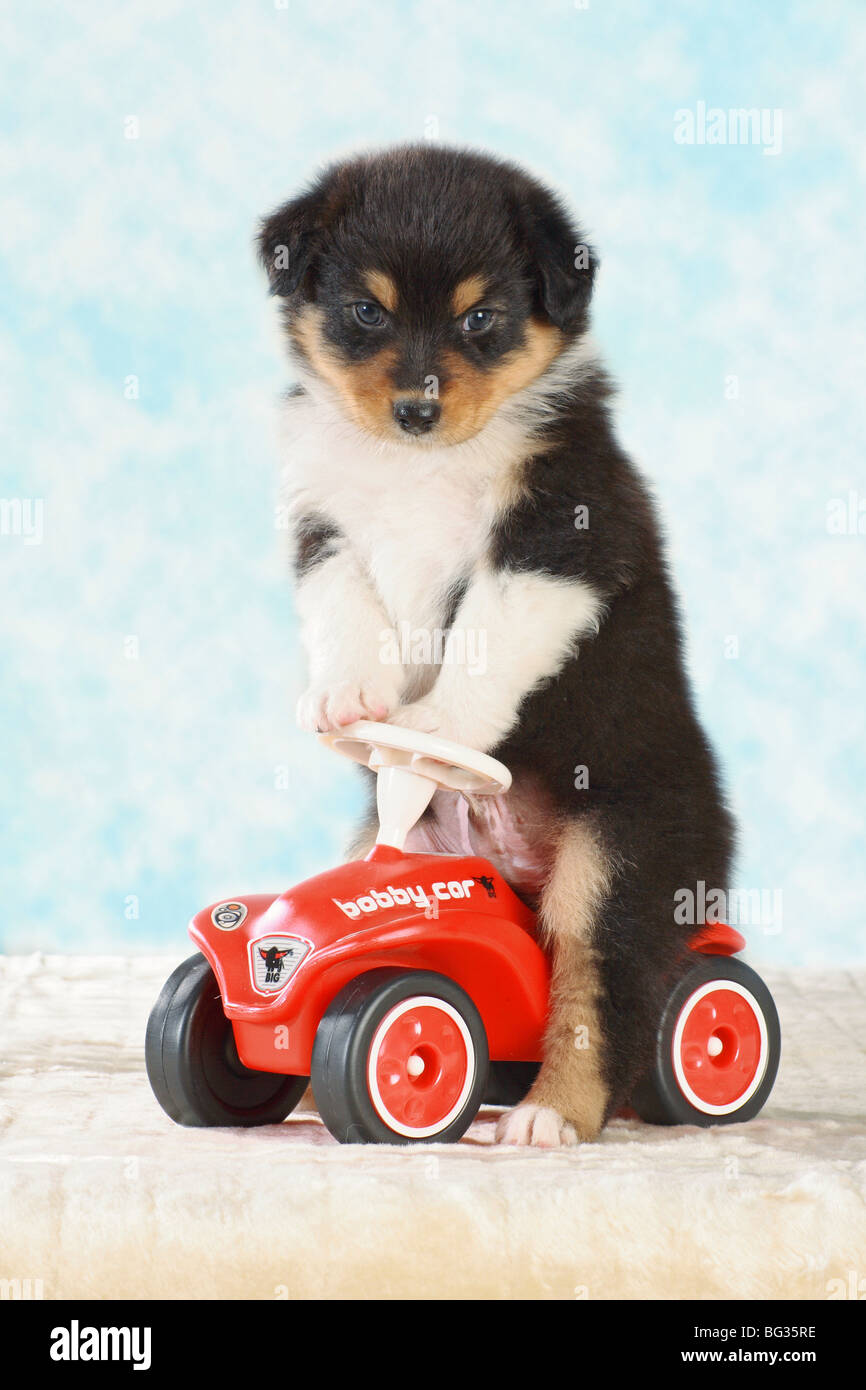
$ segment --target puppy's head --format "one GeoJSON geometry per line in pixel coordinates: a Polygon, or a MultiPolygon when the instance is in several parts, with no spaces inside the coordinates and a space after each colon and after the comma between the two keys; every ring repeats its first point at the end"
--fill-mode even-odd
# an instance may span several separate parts
{"type": "Polygon", "coordinates": [[[283,300],[288,335],[307,367],[334,388],[346,413],[362,428],[381,438],[418,445],[459,443],[475,435],[507,399],[530,385],[585,328],[596,262],[580,233],[551,192],[513,166],[482,155],[426,146],[409,146],[332,165],[305,193],[282,206],[262,224],[258,247],[274,293],[283,300]]]}

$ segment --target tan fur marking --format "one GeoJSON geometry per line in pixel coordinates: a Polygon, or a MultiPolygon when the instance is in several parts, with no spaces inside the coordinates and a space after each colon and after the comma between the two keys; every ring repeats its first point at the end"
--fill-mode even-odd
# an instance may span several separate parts
{"type": "Polygon", "coordinates": [[[390,313],[395,313],[398,302],[398,293],[396,285],[390,276],[381,271],[371,270],[364,273],[363,278],[372,296],[390,313]]]}
{"type": "Polygon", "coordinates": [[[551,943],[564,933],[571,934],[589,945],[597,912],[610,890],[613,875],[611,860],[604,850],[597,832],[589,821],[582,820],[562,828],[557,845],[555,863],[544,892],[540,916],[542,933],[551,943]]]}
{"type": "Polygon", "coordinates": [[[457,354],[443,354],[447,377],[441,393],[444,432],[450,442],[459,442],[477,433],[507,398],[525,388],[548,368],[563,347],[563,336],[557,328],[532,320],[527,326],[527,339],[525,344],[507,355],[496,367],[485,372],[473,367],[457,354]]]}
{"type": "Polygon", "coordinates": [[[380,436],[393,433],[392,402],[393,383],[391,378],[397,357],[394,349],[384,348],[372,358],[355,365],[346,365],[324,341],[321,328],[322,314],[316,306],[308,305],[300,313],[293,328],[295,340],[316,372],[338,391],[352,419],[360,426],[380,436]]]}
{"type": "MultiPolygon", "coordinates": [[[[477,434],[507,398],[524,388],[544,372],[561,350],[564,338],[556,327],[532,320],[527,327],[527,340],[524,346],[507,355],[499,365],[485,372],[469,365],[458,353],[442,355],[446,373],[440,393],[442,424],[429,438],[429,442],[445,445],[460,443],[477,434]]],[[[338,392],[354,422],[377,436],[393,439],[400,436],[393,419],[395,348],[384,348],[365,362],[349,365],[325,342],[322,331],[322,311],[315,305],[304,305],[291,329],[295,341],[314,369],[338,392]]],[[[424,398],[423,391],[400,390],[400,398],[424,398]]]]}
{"type": "Polygon", "coordinates": [[[521,456],[513,461],[496,479],[492,489],[491,494],[497,512],[504,514],[514,509],[530,495],[530,481],[527,473],[525,456],[521,456]]]}
{"type": "Polygon", "coordinates": [[[451,305],[452,311],[455,316],[462,315],[482,300],[486,289],[486,280],[477,275],[473,275],[465,279],[458,284],[452,294],[451,305]]]}
{"type": "Polygon", "coordinates": [[[596,1138],[604,1123],[608,1098],[601,1067],[602,1039],[598,1006],[599,986],[597,959],[592,943],[593,926],[600,907],[610,888],[614,869],[594,829],[584,821],[566,826],[560,834],[554,867],[544,891],[539,916],[542,932],[551,948],[553,960],[549,1017],[544,1042],[544,1061],[525,1103],[550,1107],[571,1123],[582,1141],[596,1138]]]}

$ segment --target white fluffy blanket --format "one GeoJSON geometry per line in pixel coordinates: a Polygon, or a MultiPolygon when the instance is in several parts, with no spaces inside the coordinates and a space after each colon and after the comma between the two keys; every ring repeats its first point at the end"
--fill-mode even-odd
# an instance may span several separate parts
{"type": "Polygon", "coordinates": [[[0,1279],[41,1280],[45,1298],[704,1298],[826,1298],[866,1275],[866,1132],[863,1121],[866,972],[767,974],[783,1019],[783,1059],[776,1090],[765,1112],[750,1124],[717,1129],[657,1129],[628,1121],[614,1121],[597,1144],[559,1152],[508,1150],[493,1144],[495,1111],[485,1111],[459,1145],[414,1148],[338,1146],[313,1114],[297,1113],[283,1125],[256,1130],[184,1130],[173,1125],[155,1104],[143,1068],[143,1037],[147,1013],[174,959],[24,956],[0,958],[0,1279]]]}

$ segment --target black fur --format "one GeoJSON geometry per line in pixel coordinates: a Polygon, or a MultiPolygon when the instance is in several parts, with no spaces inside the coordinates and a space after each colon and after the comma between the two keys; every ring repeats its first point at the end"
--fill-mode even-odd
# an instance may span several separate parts
{"type": "Polygon", "coordinates": [[[300,578],[306,575],[318,564],[337,552],[342,535],[340,529],[326,517],[318,513],[311,513],[300,518],[296,525],[294,565],[295,578],[300,578]]]}
{"type": "Polygon", "coordinates": [[[492,549],[499,566],[583,579],[604,595],[607,606],[598,634],[580,643],[579,656],[524,701],[518,726],[493,750],[519,778],[522,772],[540,779],[561,814],[591,818],[618,867],[613,893],[596,928],[602,986],[602,1015],[611,1113],[626,1102],[649,1049],[670,985],[686,962],[687,941],[695,928],[674,924],[675,892],[699,882],[728,885],[734,826],[723,801],[714,757],[698,720],[684,670],[680,620],[663,556],[658,526],[646,486],[616,442],[606,404],[607,384],[599,378],[592,392],[572,401],[556,420],[555,441],[528,464],[529,495],[499,524],[492,549]],[[588,786],[575,787],[577,767],[587,768],[588,786]],[[587,525],[575,527],[576,507],[587,525]]]}

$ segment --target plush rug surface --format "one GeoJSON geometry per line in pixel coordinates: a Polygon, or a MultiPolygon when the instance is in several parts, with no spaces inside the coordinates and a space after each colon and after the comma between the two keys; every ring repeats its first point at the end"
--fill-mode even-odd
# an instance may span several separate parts
{"type": "Polygon", "coordinates": [[[254,1130],[191,1130],[175,1127],[155,1104],[143,1068],[145,1018],[175,959],[25,956],[0,959],[0,1280],[39,1280],[45,1298],[664,1298],[825,1299],[866,1282],[865,972],[766,974],[782,1017],[783,1059],[775,1091],[763,1114],[750,1124],[716,1129],[662,1129],[616,1120],[597,1144],[557,1152],[505,1150],[492,1142],[497,1111],[485,1110],[460,1145],[412,1148],[337,1146],[314,1114],[298,1112],[283,1125],[254,1130]]]}

